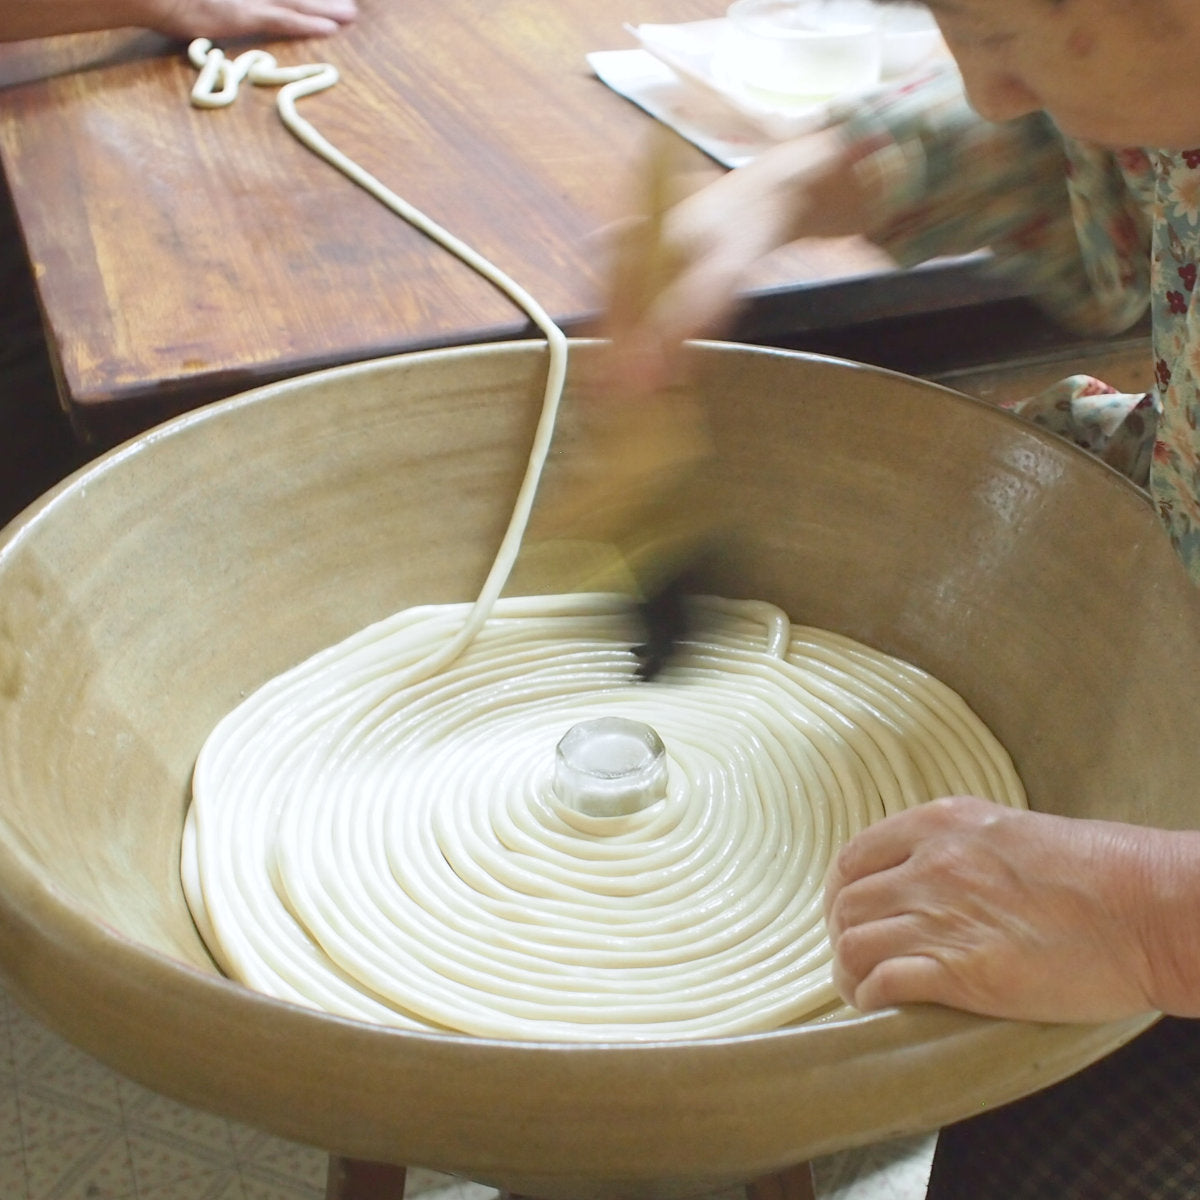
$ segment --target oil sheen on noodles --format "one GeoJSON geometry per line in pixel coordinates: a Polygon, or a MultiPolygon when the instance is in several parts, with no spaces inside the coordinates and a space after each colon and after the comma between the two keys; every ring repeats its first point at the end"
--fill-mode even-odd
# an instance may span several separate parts
{"type": "Polygon", "coordinates": [[[872,820],[940,795],[966,792],[1021,806],[1024,793],[1006,752],[957,694],[919,669],[838,635],[791,625],[783,612],[763,602],[701,600],[701,632],[653,685],[636,679],[626,599],[593,594],[504,599],[456,662],[430,677],[425,663],[431,649],[456,638],[471,605],[410,608],[353,636],[264,686],[217,726],[198,762],[184,856],[185,890],[207,942],[228,974],[271,995],[374,1021],[516,1039],[626,1041],[723,1035],[767,1029],[826,1013],[836,1002],[821,911],[821,879],[837,846],[872,820]],[[669,779],[666,799],[629,816],[590,818],[558,802],[553,786],[554,745],[575,722],[612,714],[654,726],[667,748],[669,779]]]}

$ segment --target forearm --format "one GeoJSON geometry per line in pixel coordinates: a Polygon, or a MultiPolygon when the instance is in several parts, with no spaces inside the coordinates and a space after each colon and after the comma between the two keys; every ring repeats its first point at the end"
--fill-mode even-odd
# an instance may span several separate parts
{"type": "Polygon", "coordinates": [[[0,40],[7,41],[130,26],[147,26],[154,23],[157,6],[150,0],[0,0],[0,40]]]}
{"type": "Polygon", "coordinates": [[[636,395],[665,387],[679,368],[678,354],[685,340],[721,331],[751,270],[774,250],[798,238],[840,236],[867,232],[877,201],[856,171],[844,141],[833,131],[819,131],[778,146],[683,199],[667,213],[658,232],[657,259],[661,266],[646,293],[644,222],[631,221],[616,241],[605,330],[620,350],[611,358],[614,389],[636,395]]]}
{"type": "Polygon", "coordinates": [[[877,176],[883,200],[879,217],[879,240],[906,266],[937,256],[965,252],[1019,239],[1024,226],[1039,229],[1049,221],[1069,221],[1065,157],[1060,137],[1040,115],[1000,125],[987,123],[970,109],[954,74],[939,70],[918,86],[881,94],[852,113],[841,131],[860,163],[860,173],[877,176]]]}
{"type": "Polygon", "coordinates": [[[1176,832],[1129,827],[1126,880],[1118,883],[1118,893],[1128,897],[1127,923],[1134,931],[1145,964],[1146,990],[1154,1007],[1173,1016],[1200,1017],[1200,832],[1176,832]]]}
{"type": "Polygon", "coordinates": [[[952,76],[935,74],[921,86],[885,94],[851,114],[843,133],[860,159],[860,171],[879,175],[883,197],[877,241],[904,267],[938,256],[961,254],[986,248],[993,252],[988,269],[1018,280],[1058,321],[1094,333],[1115,333],[1129,327],[1143,314],[1148,298],[1149,234],[1144,217],[1112,153],[1064,142],[1049,120],[1039,114],[1002,124],[989,124],[973,113],[952,76]]]}
{"type": "Polygon", "coordinates": [[[0,0],[0,42],[123,27],[144,27],[175,38],[268,36],[291,37],[328,36],[356,17],[356,0],[0,0]]]}
{"type": "Polygon", "coordinates": [[[775,147],[713,187],[728,188],[731,197],[727,207],[732,216],[744,220],[757,201],[760,211],[752,215],[774,232],[763,240],[777,247],[802,238],[835,238],[856,235],[874,236],[879,230],[879,217],[885,206],[884,181],[877,173],[859,170],[854,150],[835,128],[812,133],[775,147]]]}

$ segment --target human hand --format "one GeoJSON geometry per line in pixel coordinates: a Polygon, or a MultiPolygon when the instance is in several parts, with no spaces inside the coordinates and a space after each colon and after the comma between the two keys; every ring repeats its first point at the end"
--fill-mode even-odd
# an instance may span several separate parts
{"type": "Polygon", "coordinates": [[[842,997],[863,1011],[909,1002],[935,1002],[997,1017],[1050,1021],[1104,1021],[1158,1009],[1192,1016],[1200,1002],[1196,987],[1200,956],[1195,930],[1200,849],[1195,836],[1109,822],[1073,819],[1005,808],[974,797],[955,797],[912,808],[867,828],[838,852],[826,881],[826,918],[835,954],[834,980],[842,997]]]}
{"type": "Polygon", "coordinates": [[[624,224],[614,240],[610,293],[604,332],[614,343],[613,380],[628,394],[645,394],[669,385],[676,375],[683,341],[720,332],[736,308],[738,292],[752,268],[776,248],[803,237],[836,237],[867,231],[871,204],[839,133],[827,129],[777,147],[678,201],[656,220],[655,276],[646,295],[646,220],[624,224]]]}
{"type": "Polygon", "coordinates": [[[356,0],[146,0],[146,13],[140,24],[163,34],[184,39],[202,36],[212,38],[234,38],[256,35],[272,37],[315,37],[333,34],[357,16],[356,0]]]}

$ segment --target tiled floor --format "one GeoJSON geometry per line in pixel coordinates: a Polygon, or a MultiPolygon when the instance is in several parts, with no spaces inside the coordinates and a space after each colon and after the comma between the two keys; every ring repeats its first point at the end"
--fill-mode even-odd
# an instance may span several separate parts
{"type": "MultiPolygon", "coordinates": [[[[0,1200],[324,1200],[326,1156],[317,1149],[296,1145],[209,1114],[183,1107],[115,1074],[39,1025],[0,991],[0,1200]]],[[[833,1156],[817,1162],[818,1191],[823,1200],[920,1200],[928,1173],[929,1139],[921,1138],[833,1156]]],[[[430,1200],[493,1200],[491,1189],[427,1171],[410,1171],[405,1195],[430,1200]]]]}

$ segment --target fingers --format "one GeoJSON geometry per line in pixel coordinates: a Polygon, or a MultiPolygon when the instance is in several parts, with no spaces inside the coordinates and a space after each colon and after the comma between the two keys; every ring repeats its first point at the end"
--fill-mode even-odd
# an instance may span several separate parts
{"type": "Polygon", "coordinates": [[[988,800],[973,796],[953,796],[937,799],[905,810],[869,826],[844,846],[835,859],[832,870],[840,885],[900,863],[917,847],[940,835],[966,831],[1001,818],[1011,811],[988,800]]]}
{"type": "Polygon", "coordinates": [[[860,923],[850,922],[836,938],[833,980],[842,998],[864,1012],[888,1006],[916,1002],[951,1003],[961,1000],[961,986],[955,969],[959,956],[956,950],[964,930],[945,927],[955,925],[924,914],[900,910],[860,923]]]}
{"type": "MultiPolygon", "coordinates": [[[[667,234],[671,239],[663,256],[668,266],[658,279],[652,295],[639,305],[630,299],[631,289],[621,288],[623,270],[619,267],[615,272],[607,331],[616,351],[614,369],[628,388],[649,392],[668,386],[679,378],[685,343],[696,338],[720,336],[730,323],[740,303],[739,289],[747,265],[727,250],[680,237],[668,221],[667,234]]],[[[617,253],[628,261],[637,261],[632,242],[617,253]]]]}
{"type": "Polygon", "coordinates": [[[645,218],[623,223],[612,235],[612,262],[609,274],[604,334],[613,343],[609,377],[618,393],[637,398],[664,388],[671,380],[676,358],[674,350],[661,335],[651,311],[657,308],[654,297],[645,295],[644,260],[648,233],[645,218]]]}
{"type": "Polygon", "coordinates": [[[674,144],[651,146],[651,185],[642,201],[640,217],[622,223],[611,242],[613,254],[609,283],[607,332],[618,352],[614,367],[628,386],[650,393],[678,381],[685,341],[711,335],[723,328],[739,302],[739,288],[748,270],[761,258],[771,233],[741,201],[742,185],[731,189],[728,174],[702,184],[674,144]]]}
{"type": "Polygon", "coordinates": [[[834,906],[848,885],[893,868],[906,861],[920,833],[920,824],[904,813],[877,823],[858,834],[839,850],[831,863],[826,877],[824,902],[826,918],[830,919],[834,906]]]}
{"type": "Polygon", "coordinates": [[[836,855],[827,874],[825,890],[825,913],[828,920],[843,891],[847,886],[898,866],[906,861],[917,847],[925,844],[936,835],[989,819],[998,812],[996,804],[974,797],[948,797],[917,806],[873,824],[855,836],[836,855]]]}
{"type": "Polygon", "coordinates": [[[726,293],[685,276],[663,288],[638,322],[612,332],[614,381],[631,394],[646,394],[665,389],[678,381],[681,374],[685,342],[697,337],[714,336],[720,332],[732,303],[725,300],[726,293]]]}
{"type": "Polygon", "coordinates": [[[889,1007],[913,1003],[954,1003],[955,997],[947,985],[947,972],[940,962],[926,955],[916,954],[884,959],[862,979],[856,983],[849,980],[838,984],[840,994],[862,1012],[870,1012],[889,1007]]]}
{"type": "Polygon", "coordinates": [[[951,797],[913,808],[868,827],[843,847],[831,865],[825,884],[825,921],[834,951],[834,982],[843,998],[863,1011],[910,1002],[959,1003],[963,996],[952,965],[971,953],[972,932],[979,926],[974,900],[962,879],[961,837],[1004,812],[989,801],[971,797],[951,797]]]}
{"type": "Polygon", "coordinates": [[[327,36],[336,33],[343,25],[352,21],[356,15],[356,6],[351,0],[282,0],[277,3],[251,4],[241,5],[243,26],[240,32],[289,37],[327,36]]]}
{"type": "Polygon", "coordinates": [[[282,0],[282,7],[290,8],[299,12],[328,17],[340,23],[347,23],[355,19],[357,12],[356,0],[282,0]]]}
{"type": "MultiPolygon", "coordinates": [[[[937,963],[928,955],[930,940],[923,928],[924,914],[913,913],[914,897],[906,883],[904,867],[909,855],[902,852],[876,859],[877,868],[826,895],[826,923],[834,954],[833,980],[841,997],[862,1011],[918,999],[931,999],[919,989],[929,987],[936,974],[937,963]]],[[[899,850],[899,841],[888,838],[885,844],[890,850],[899,850]]]]}
{"type": "Polygon", "coordinates": [[[611,295],[609,325],[614,341],[622,335],[627,343],[625,374],[635,379],[640,374],[648,391],[663,385],[682,359],[681,344],[692,338],[713,335],[729,322],[755,269],[771,252],[800,237],[842,236],[863,231],[878,205],[869,202],[840,131],[824,129],[776,146],[749,163],[701,187],[674,186],[668,211],[659,211],[656,220],[626,226],[616,244],[617,263],[611,295]],[[637,238],[646,234],[659,252],[650,255],[637,238]],[[650,277],[653,286],[638,291],[637,281],[650,277]]]}
{"type": "Polygon", "coordinates": [[[323,37],[335,33],[358,16],[356,0],[171,0],[150,6],[147,24],[165,35],[183,37],[239,38],[254,35],[272,37],[323,37]]]}

